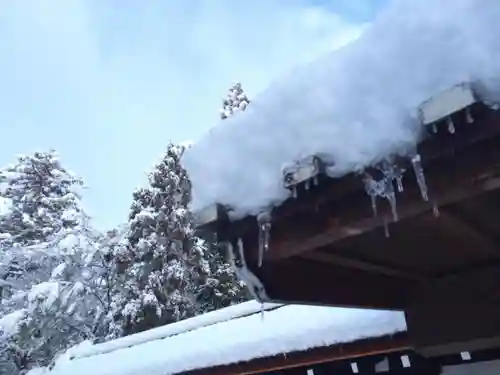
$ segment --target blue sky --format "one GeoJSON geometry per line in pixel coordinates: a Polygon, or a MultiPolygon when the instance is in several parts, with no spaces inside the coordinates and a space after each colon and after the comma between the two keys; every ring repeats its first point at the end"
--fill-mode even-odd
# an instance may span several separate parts
{"type": "Polygon", "coordinates": [[[207,128],[217,122],[221,99],[232,82],[239,79],[250,97],[255,96],[273,80],[294,66],[312,59],[356,37],[387,0],[255,0],[251,2],[224,0],[50,0],[1,1],[0,11],[0,166],[9,163],[19,154],[51,148],[57,149],[66,166],[84,178],[89,188],[85,193],[86,206],[100,227],[110,227],[126,220],[133,188],[145,182],[145,174],[158,159],[170,139],[176,142],[199,138],[207,128]]]}

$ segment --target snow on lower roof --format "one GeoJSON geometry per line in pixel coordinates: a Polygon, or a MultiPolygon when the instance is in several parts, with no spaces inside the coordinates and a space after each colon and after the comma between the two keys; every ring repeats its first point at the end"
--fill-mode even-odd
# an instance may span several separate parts
{"type": "Polygon", "coordinates": [[[235,207],[234,217],[257,213],[271,204],[280,204],[290,194],[281,186],[281,168],[284,164],[318,153],[331,155],[336,164],[329,174],[337,177],[386,157],[391,153],[403,151],[419,139],[421,130],[416,114],[417,106],[439,92],[462,82],[479,81],[493,101],[500,99],[500,66],[500,0],[393,0],[387,8],[359,38],[347,46],[296,70],[274,83],[248,106],[247,110],[221,122],[186,152],[183,161],[193,183],[193,209],[197,210],[216,202],[235,207]]]}
{"type": "Polygon", "coordinates": [[[57,361],[55,367],[43,375],[86,375],[90,374],[109,375],[160,375],[175,374],[191,370],[246,361],[253,359],[336,344],[352,342],[360,339],[384,336],[407,330],[403,313],[395,312],[289,305],[266,304],[264,314],[260,314],[260,303],[251,301],[231,307],[122,339],[99,345],[82,346],[71,349],[57,361]]]}

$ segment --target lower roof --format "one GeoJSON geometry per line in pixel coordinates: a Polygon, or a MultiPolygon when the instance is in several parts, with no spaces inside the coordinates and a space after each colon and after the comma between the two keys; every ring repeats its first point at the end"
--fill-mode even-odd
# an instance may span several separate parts
{"type": "Polygon", "coordinates": [[[406,331],[404,313],[396,312],[337,308],[312,306],[264,304],[251,301],[173,324],[99,345],[84,345],[71,349],[57,360],[53,369],[44,375],[87,375],[92,373],[102,375],[137,375],[146,373],[150,375],[175,374],[195,370],[227,365],[317,348],[350,343],[363,339],[380,337],[406,331]]]}

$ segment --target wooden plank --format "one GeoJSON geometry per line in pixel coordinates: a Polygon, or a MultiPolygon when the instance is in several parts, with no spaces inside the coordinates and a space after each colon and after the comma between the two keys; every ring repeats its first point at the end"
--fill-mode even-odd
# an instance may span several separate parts
{"type": "Polygon", "coordinates": [[[359,260],[345,257],[332,253],[328,253],[316,251],[311,251],[300,254],[300,258],[315,260],[329,264],[362,270],[363,271],[370,272],[382,275],[417,281],[423,282],[429,278],[424,275],[387,266],[359,260]]]}
{"type": "Polygon", "coordinates": [[[498,256],[500,253],[500,242],[472,226],[465,220],[459,216],[452,213],[444,208],[440,213],[440,218],[444,219],[443,223],[447,224],[448,231],[457,233],[461,236],[465,236],[473,240],[476,244],[474,251],[481,251],[498,256]]]}
{"type": "Polygon", "coordinates": [[[387,354],[411,349],[405,332],[393,335],[356,341],[351,343],[332,345],[332,346],[316,348],[305,351],[286,353],[270,357],[253,359],[249,361],[203,369],[196,370],[184,373],[191,375],[248,375],[315,365],[335,361],[348,360],[375,355],[387,354]]]}

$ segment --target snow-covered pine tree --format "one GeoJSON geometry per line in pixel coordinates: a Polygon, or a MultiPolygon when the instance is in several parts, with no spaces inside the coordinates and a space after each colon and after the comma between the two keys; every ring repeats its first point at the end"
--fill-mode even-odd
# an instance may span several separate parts
{"type": "Polygon", "coordinates": [[[8,212],[0,217],[0,233],[8,233],[11,241],[24,246],[40,243],[65,228],[70,228],[77,225],[67,213],[79,208],[78,202],[80,198],[75,188],[83,185],[82,180],[69,172],[62,166],[55,151],[48,152],[36,152],[32,155],[20,156],[15,164],[0,170],[0,197],[9,201],[10,205],[8,212]]]}
{"type": "Polygon", "coordinates": [[[117,259],[121,269],[127,276],[121,293],[115,297],[114,318],[121,323],[115,327],[121,327],[122,332],[114,335],[126,335],[170,323],[192,316],[195,312],[195,298],[190,293],[190,285],[197,280],[205,268],[203,261],[203,248],[199,240],[194,236],[191,215],[187,208],[191,193],[191,185],[186,172],[180,164],[180,158],[185,148],[170,144],[161,162],[157,164],[149,177],[150,187],[136,190],[133,195],[133,200],[130,215],[127,249],[117,259]]]}
{"type": "Polygon", "coordinates": [[[40,252],[38,245],[46,242],[65,229],[71,229],[79,224],[73,219],[78,216],[80,209],[78,188],[82,186],[82,180],[66,170],[61,164],[55,151],[36,152],[32,155],[20,156],[16,163],[0,170],[0,198],[8,203],[8,210],[4,210],[0,216],[0,264],[2,284],[2,295],[7,296],[6,287],[18,283],[29,276],[36,280],[47,276],[47,261],[45,252],[40,252]]]}
{"type": "Polygon", "coordinates": [[[3,290],[2,315],[12,321],[11,317],[22,317],[8,335],[3,334],[2,357],[21,372],[36,364],[47,364],[57,352],[86,339],[92,338],[99,305],[92,286],[92,273],[89,269],[99,235],[91,228],[88,217],[80,203],[79,187],[84,183],[63,168],[55,153],[51,152],[19,157],[16,164],[0,171],[0,196],[9,201],[9,209],[3,211],[0,217],[0,228],[2,241],[0,245],[0,265],[3,290]]]}
{"type": "Polygon", "coordinates": [[[121,321],[115,321],[115,314],[117,310],[117,306],[121,306],[125,305],[126,301],[122,299],[125,286],[129,280],[129,275],[125,272],[127,263],[126,264],[127,244],[126,236],[128,233],[128,226],[123,225],[107,232],[102,236],[97,252],[94,257],[94,264],[93,269],[95,274],[93,278],[94,282],[94,290],[96,291],[102,310],[103,315],[101,319],[97,319],[99,324],[95,326],[95,341],[106,341],[121,336],[121,321]],[[124,303],[117,303],[119,301],[124,303]]]}
{"type": "Polygon", "coordinates": [[[198,313],[202,314],[211,311],[220,309],[235,304],[249,300],[250,296],[247,288],[243,282],[237,278],[234,268],[228,261],[225,247],[218,244],[214,235],[206,234],[206,241],[205,260],[208,264],[209,272],[202,283],[198,287],[196,292],[198,305],[198,313]]]}
{"type": "Polygon", "coordinates": [[[237,82],[232,86],[230,87],[229,92],[227,96],[223,101],[223,106],[220,111],[220,115],[221,119],[225,119],[232,115],[238,111],[244,111],[250,102],[247,96],[243,91],[241,83],[237,82]]]}

